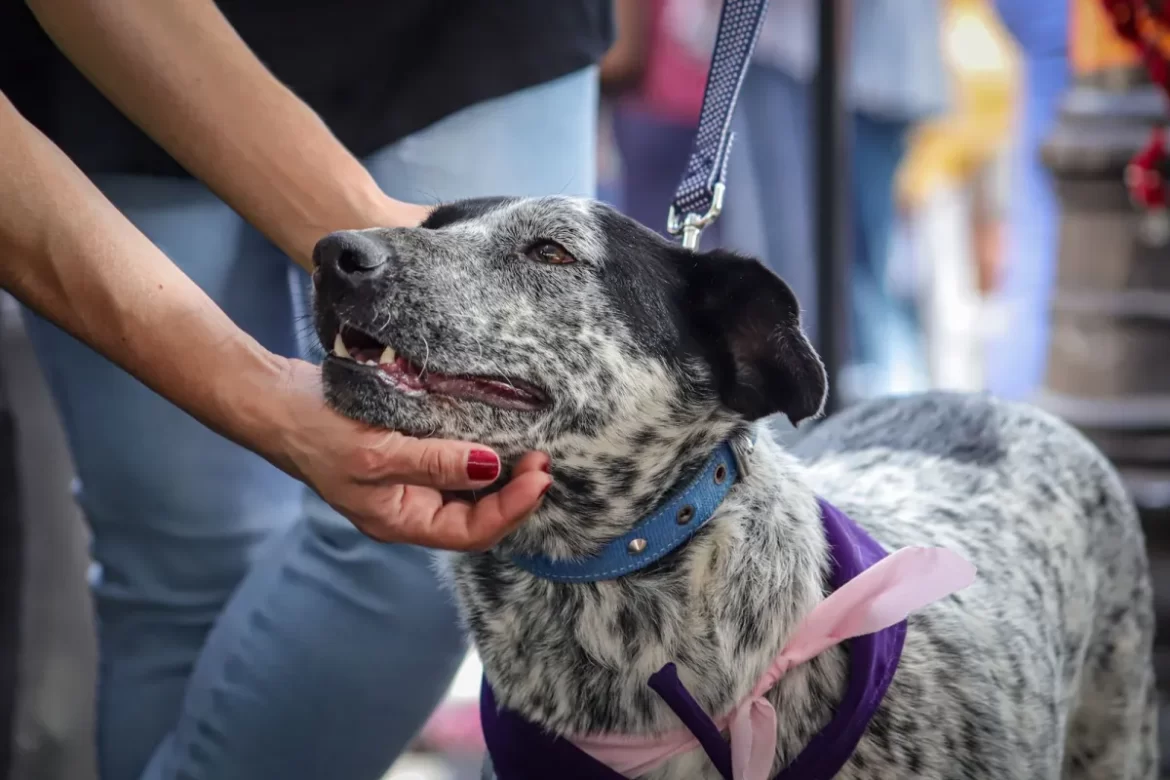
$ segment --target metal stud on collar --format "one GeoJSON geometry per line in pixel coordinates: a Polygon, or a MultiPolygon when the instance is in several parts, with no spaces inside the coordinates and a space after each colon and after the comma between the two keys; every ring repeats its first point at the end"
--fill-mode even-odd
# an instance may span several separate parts
{"type": "Polygon", "coordinates": [[[647,540],[643,538],[635,538],[629,542],[627,549],[631,554],[636,555],[643,553],[647,546],[647,540]]]}

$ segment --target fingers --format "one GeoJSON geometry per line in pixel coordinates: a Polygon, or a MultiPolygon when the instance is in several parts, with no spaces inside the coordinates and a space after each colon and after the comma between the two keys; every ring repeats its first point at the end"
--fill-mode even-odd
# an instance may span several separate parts
{"type": "Polygon", "coordinates": [[[426,487],[395,485],[365,489],[378,493],[370,496],[370,504],[378,507],[376,513],[361,512],[364,519],[360,521],[351,515],[355,525],[370,537],[380,541],[414,544],[439,549],[470,551],[489,549],[537,509],[552,480],[546,470],[548,458],[541,453],[531,453],[522,460],[517,473],[503,488],[473,504],[460,501],[444,501],[439,491],[426,487]]]}
{"type": "MultiPolygon", "coordinates": [[[[496,482],[501,472],[500,457],[491,449],[481,445],[441,439],[420,439],[391,432],[379,434],[374,445],[359,452],[363,461],[359,469],[367,483],[391,481],[452,491],[484,488],[496,482]]],[[[514,469],[512,474],[517,475],[530,470],[541,470],[546,474],[550,472],[549,458],[545,453],[531,452],[523,456],[514,469]]]]}
{"type": "Polygon", "coordinates": [[[372,447],[362,451],[360,469],[367,482],[382,482],[386,480],[447,490],[468,490],[486,487],[497,480],[501,472],[501,463],[498,455],[489,448],[468,443],[436,439],[419,439],[392,433],[379,435],[379,441],[372,447]]]}
{"type": "Polygon", "coordinates": [[[470,550],[484,550],[494,545],[521,523],[537,509],[553,479],[538,466],[515,477],[499,491],[480,500],[473,505],[462,502],[447,502],[435,513],[431,521],[431,530],[435,538],[445,540],[447,549],[470,550]]]}
{"type": "Polygon", "coordinates": [[[548,475],[551,471],[551,461],[549,456],[542,452],[534,451],[525,454],[517,463],[513,471],[513,478],[530,471],[542,471],[548,475]]]}

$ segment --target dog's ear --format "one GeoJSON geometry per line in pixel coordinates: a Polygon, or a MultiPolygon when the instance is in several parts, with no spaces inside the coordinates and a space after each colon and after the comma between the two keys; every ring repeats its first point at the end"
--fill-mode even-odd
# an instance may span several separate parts
{"type": "Polygon", "coordinates": [[[753,421],[781,411],[795,424],[822,412],[828,386],[824,366],[801,329],[799,303],[787,284],[759,262],[721,249],[703,253],[689,253],[682,260],[686,287],[683,309],[690,321],[692,331],[711,363],[721,400],[727,407],[753,421]]]}

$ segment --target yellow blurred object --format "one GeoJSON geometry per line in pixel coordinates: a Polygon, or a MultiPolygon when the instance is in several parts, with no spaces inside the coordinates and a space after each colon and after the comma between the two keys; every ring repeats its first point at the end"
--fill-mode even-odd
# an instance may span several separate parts
{"type": "Polygon", "coordinates": [[[898,199],[903,208],[914,209],[938,187],[967,180],[998,152],[1009,139],[1015,110],[1019,65],[1015,45],[1001,24],[989,0],[947,0],[942,33],[943,52],[952,82],[952,104],[950,113],[920,123],[911,134],[907,153],[900,167],[895,185],[898,199]]]}

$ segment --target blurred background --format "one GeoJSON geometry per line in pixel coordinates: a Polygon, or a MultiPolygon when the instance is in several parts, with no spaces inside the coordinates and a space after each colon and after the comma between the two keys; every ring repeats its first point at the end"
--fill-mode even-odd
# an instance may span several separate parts
{"type": "MultiPolygon", "coordinates": [[[[727,245],[758,257],[789,281],[801,300],[812,339],[846,345],[835,355],[836,403],[934,388],[988,392],[1045,405],[1087,432],[1121,468],[1146,518],[1158,584],[1160,624],[1165,604],[1166,513],[1170,500],[1170,376],[1164,367],[1170,315],[1169,227],[1159,192],[1162,164],[1146,135],[1165,118],[1164,97],[1150,82],[1133,46],[1118,36],[1101,0],[854,0],[847,32],[826,52],[817,4],[774,0],[738,105],[724,216],[703,237],[704,245],[727,245]],[[843,132],[836,180],[838,214],[816,214],[824,157],[816,152],[826,94],[843,132]],[[832,89],[819,80],[827,57],[837,58],[832,89]],[[1145,147],[1144,165],[1130,164],[1145,147]]],[[[0,584],[22,577],[21,601],[0,604],[0,617],[17,615],[20,642],[0,642],[0,686],[11,667],[19,681],[12,776],[24,780],[92,780],[93,625],[88,597],[85,524],[71,498],[72,473],[64,437],[12,302],[0,298],[0,497],[20,495],[20,505],[0,502],[0,584]]],[[[617,0],[617,39],[601,65],[602,92],[597,131],[600,197],[653,228],[664,231],[668,206],[693,140],[720,3],[716,0],[617,0]]],[[[412,752],[386,771],[396,780],[458,780],[477,777],[482,748],[477,711],[479,668],[471,655],[412,752]]]]}

